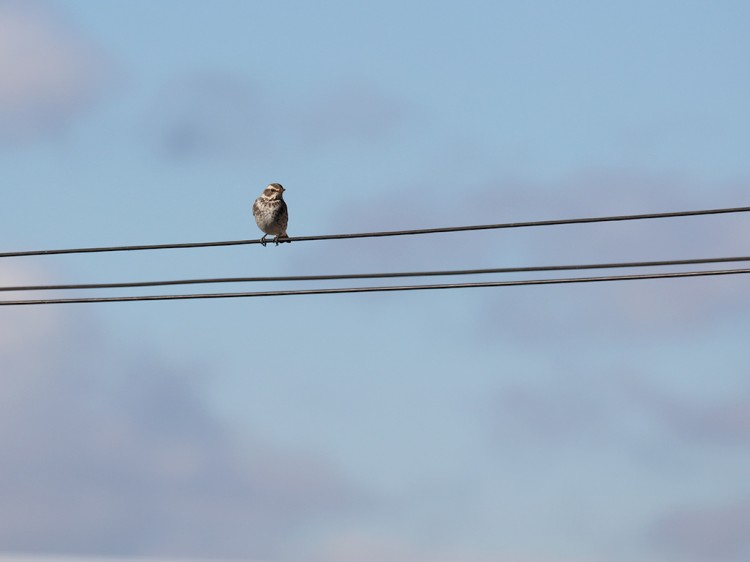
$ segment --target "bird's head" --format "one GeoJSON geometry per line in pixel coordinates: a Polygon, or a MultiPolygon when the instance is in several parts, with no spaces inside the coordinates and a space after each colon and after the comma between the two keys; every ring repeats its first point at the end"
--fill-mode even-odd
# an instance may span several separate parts
{"type": "Polygon", "coordinates": [[[282,199],[282,195],[285,190],[281,184],[277,183],[271,183],[264,189],[263,196],[268,199],[275,200],[282,199]]]}

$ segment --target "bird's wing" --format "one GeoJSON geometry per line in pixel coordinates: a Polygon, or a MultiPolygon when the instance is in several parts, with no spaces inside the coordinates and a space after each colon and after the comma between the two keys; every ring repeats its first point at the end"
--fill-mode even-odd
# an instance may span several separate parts
{"type": "Polygon", "coordinates": [[[285,231],[288,224],[288,209],[286,204],[284,200],[281,200],[280,213],[281,221],[283,225],[285,231]]]}

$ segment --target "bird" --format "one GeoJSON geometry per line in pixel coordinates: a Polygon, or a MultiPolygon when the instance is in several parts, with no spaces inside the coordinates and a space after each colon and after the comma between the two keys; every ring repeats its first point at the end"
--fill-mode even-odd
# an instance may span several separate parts
{"type": "Polygon", "coordinates": [[[281,239],[287,238],[288,211],[287,206],[283,198],[283,193],[285,190],[281,184],[277,183],[270,183],[255,201],[253,205],[253,214],[258,226],[264,233],[263,237],[260,239],[260,243],[265,247],[267,243],[266,238],[269,234],[275,236],[273,240],[277,246],[281,239]]]}

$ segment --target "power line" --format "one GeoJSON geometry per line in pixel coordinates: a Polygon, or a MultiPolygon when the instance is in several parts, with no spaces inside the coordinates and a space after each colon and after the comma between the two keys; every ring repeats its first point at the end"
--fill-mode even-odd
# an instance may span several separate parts
{"type": "Polygon", "coordinates": [[[16,286],[0,287],[0,292],[23,291],[55,290],[106,289],[202,284],[265,282],[283,282],[396,278],[446,276],[458,276],[509,273],[520,273],[554,271],[649,267],[707,264],[750,261],[750,256],[741,256],[737,257],[708,258],[673,260],[626,262],[545,266],[510,267],[498,268],[405,272],[348,274],[250,277],[234,277],[131,282],[16,286]]]}
{"type": "MultiPolygon", "coordinates": [[[[290,237],[283,242],[296,242],[381,237],[416,235],[486,230],[565,225],[640,220],[723,214],[749,212],[750,207],[736,207],[704,210],[624,215],[520,222],[450,227],[359,233],[290,237]]],[[[260,244],[260,239],[245,240],[165,244],[97,247],[17,251],[0,253],[0,258],[70,254],[177,249],[260,244]]]]}
{"type": "Polygon", "coordinates": [[[615,281],[625,281],[710,276],[720,276],[750,273],[750,268],[738,269],[678,272],[594,277],[546,279],[447,284],[392,286],[339,288],[252,292],[195,294],[104,297],[0,301],[0,306],[27,305],[70,304],[147,301],[239,298],[305,295],[388,292],[428,290],[519,286],[585,283],[615,281]]]}

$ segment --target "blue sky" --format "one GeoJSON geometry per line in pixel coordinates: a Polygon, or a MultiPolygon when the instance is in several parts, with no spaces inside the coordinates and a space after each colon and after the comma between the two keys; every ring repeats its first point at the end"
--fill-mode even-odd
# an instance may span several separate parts
{"type": "MultiPolygon", "coordinates": [[[[420,560],[485,562],[746,560],[750,553],[750,399],[746,279],[738,277],[617,284],[532,287],[448,292],[21,308],[0,313],[0,374],[4,383],[0,444],[9,460],[0,478],[0,552],[320,561],[420,560]]],[[[290,211],[290,236],[747,205],[750,6],[740,1],[518,2],[281,2],[131,0],[10,0],[0,3],[0,234],[3,250],[257,238],[250,204],[268,182],[282,182],[290,211]]],[[[462,268],[745,255],[750,227],[743,216],[371,240],[2,260],[1,284],[100,281],[462,268]]]]}

